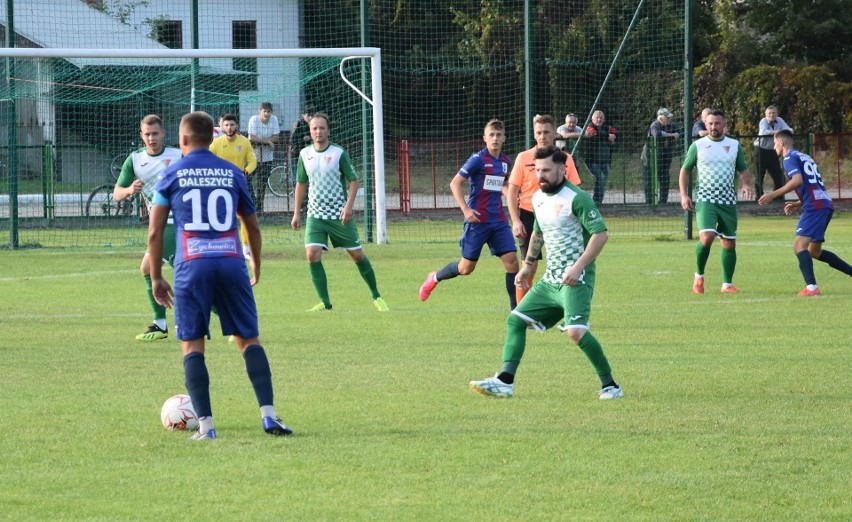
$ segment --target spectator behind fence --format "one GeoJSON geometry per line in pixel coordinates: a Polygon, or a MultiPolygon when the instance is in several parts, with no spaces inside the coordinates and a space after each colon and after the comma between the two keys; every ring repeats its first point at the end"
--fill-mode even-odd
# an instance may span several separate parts
{"type": "Polygon", "coordinates": [[[704,121],[711,111],[710,107],[702,110],[700,118],[696,119],[693,125],[691,134],[692,138],[692,142],[706,136],[709,132],[707,129],[704,121]]]}
{"type": "Polygon", "coordinates": [[[593,199],[596,205],[600,205],[604,198],[611,160],[611,148],[615,141],[617,129],[604,125],[605,116],[603,111],[598,110],[593,113],[591,123],[585,130],[584,142],[586,143],[585,150],[585,157],[589,170],[595,178],[593,199]]]}
{"type": "Polygon", "coordinates": [[[773,190],[777,190],[785,184],[785,176],[780,165],[779,158],[774,148],[774,135],[781,130],[793,130],[782,118],[778,117],[778,108],[771,104],[765,110],[765,117],[759,121],[758,137],[755,141],[754,162],[756,166],[755,178],[755,197],[758,201],[763,194],[763,184],[766,172],[768,171],[773,182],[774,186],[773,190]]]}
{"type": "Polygon", "coordinates": [[[653,180],[657,179],[659,190],[659,204],[667,204],[670,182],[670,166],[674,155],[678,148],[677,142],[681,131],[672,121],[672,113],[666,108],[660,108],[657,112],[657,117],[650,125],[646,142],[641,155],[645,198],[646,204],[654,204],[654,187],[653,180]]]}
{"type": "Polygon", "coordinates": [[[266,185],[273,165],[274,149],[277,144],[280,131],[278,119],[273,114],[273,107],[271,102],[261,102],[258,114],[251,117],[248,123],[248,137],[253,146],[258,165],[255,175],[249,178],[252,197],[256,207],[257,215],[263,214],[266,185]]]}

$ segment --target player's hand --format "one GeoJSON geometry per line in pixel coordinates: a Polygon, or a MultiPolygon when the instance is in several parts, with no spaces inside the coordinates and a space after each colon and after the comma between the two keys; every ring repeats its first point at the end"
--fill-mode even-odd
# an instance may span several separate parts
{"type": "Polygon", "coordinates": [[[529,281],[529,274],[528,274],[522,270],[517,273],[515,277],[515,286],[523,290],[527,290],[530,288],[529,281]]]}
{"type": "Polygon", "coordinates": [[[801,203],[797,202],[792,202],[790,203],[786,203],[784,209],[785,215],[789,216],[799,209],[801,203]]]}
{"type": "Polygon", "coordinates": [[[519,222],[513,223],[512,228],[512,232],[514,237],[519,238],[526,238],[527,235],[522,222],[518,221],[519,222]]]}
{"type": "Polygon", "coordinates": [[[480,214],[479,212],[468,207],[467,209],[463,210],[464,217],[471,223],[481,223],[478,217],[480,214]]]}
{"type": "Polygon", "coordinates": [[[300,220],[299,211],[297,210],[294,214],[294,215],[291,221],[291,227],[295,230],[299,230],[300,228],[300,220]]]}
{"type": "Polygon", "coordinates": [[[572,287],[582,280],[584,274],[584,270],[579,268],[576,263],[567,269],[563,277],[562,284],[572,287]]]}
{"type": "Polygon", "coordinates": [[[339,216],[342,223],[345,224],[349,222],[353,218],[354,213],[351,207],[344,206],[339,216]]]}
{"type": "Polygon", "coordinates": [[[763,206],[771,202],[774,198],[769,194],[764,194],[759,198],[758,203],[759,205],[763,206]]]}
{"type": "Polygon", "coordinates": [[[132,190],[132,194],[137,194],[141,192],[143,185],[144,187],[144,183],[141,179],[136,179],[131,185],[132,190]]]}
{"type": "Polygon", "coordinates": [[[689,196],[685,196],[681,198],[681,205],[683,209],[689,211],[693,211],[694,209],[694,205],[692,200],[689,196]]]}
{"type": "Polygon", "coordinates": [[[260,276],[260,266],[254,256],[251,256],[249,260],[249,265],[253,276],[249,283],[254,286],[259,282],[260,276]]]}
{"type": "Polygon", "coordinates": [[[744,185],[741,187],[740,192],[742,198],[748,200],[753,199],[755,194],[752,188],[748,185],[744,185]]]}
{"type": "Polygon", "coordinates": [[[162,306],[166,308],[172,308],[173,300],[173,292],[168,282],[161,278],[157,279],[152,279],[152,293],[155,300],[162,306]]]}

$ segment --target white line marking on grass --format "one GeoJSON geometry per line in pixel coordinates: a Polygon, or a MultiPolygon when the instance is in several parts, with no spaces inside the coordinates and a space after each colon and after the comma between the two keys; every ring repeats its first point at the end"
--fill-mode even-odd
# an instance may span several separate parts
{"type": "Polygon", "coordinates": [[[98,276],[111,274],[138,273],[138,269],[124,269],[122,270],[101,271],[85,272],[81,273],[57,274],[37,276],[6,277],[0,278],[0,282],[8,282],[28,280],[42,280],[66,278],[70,278],[94,276],[98,276]]]}
{"type": "Polygon", "coordinates": [[[2,322],[21,320],[36,320],[45,319],[49,320],[58,319],[81,319],[104,318],[112,317],[119,318],[150,317],[150,313],[146,314],[140,313],[104,314],[103,313],[91,314],[84,314],[18,314],[6,316],[3,318],[2,322]]]}

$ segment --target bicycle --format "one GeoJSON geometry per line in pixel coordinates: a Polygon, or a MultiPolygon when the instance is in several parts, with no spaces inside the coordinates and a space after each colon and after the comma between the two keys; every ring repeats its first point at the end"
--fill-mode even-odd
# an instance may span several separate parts
{"type": "MultiPolygon", "coordinates": [[[[87,218],[104,217],[110,218],[123,217],[130,217],[135,213],[142,198],[134,194],[122,201],[114,201],[113,196],[115,184],[118,180],[124,163],[130,152],[116,154],[112,159],[108,168],[112,183],[103,184],[93,189],[88,198],[85,208],[85,214],[87,218]]],[[[131,142],[131,152],[138,148],[136,144],[131,142]]]]}
{"type": "Polygon", "coordinates": [[[271,169],[267,182],[268,188],[273,195],[280,197],[290,197],[292,191],[289,176],[289,168],[285,165],[279,165],[271,169]]]}

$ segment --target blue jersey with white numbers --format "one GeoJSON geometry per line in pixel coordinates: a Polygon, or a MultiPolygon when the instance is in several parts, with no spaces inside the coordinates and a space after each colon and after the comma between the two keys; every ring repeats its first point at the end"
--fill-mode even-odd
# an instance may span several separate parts
{"type": "Polygon", "coordinates": [[[826,192],[818,167],[810,156],[794,149],[783,157],[783,165],[789,179],[798,173],[802,178],[802,185],[795,190],[802,203],[802,211],[821,209],[834,209],[833,203],[830,197],[826,192]]]}
{"type": "Polygon", "coordinates": [[[468,206],[479,213],[478,219],[482,223],[492,223],[508,220],[502,202],[502,189],[504,182],[511,170],[511,161],[508,155],[501,153],[497,159],[485,148],[470,157],[458,173],[470,182],[470,194],[468,200],[468,206]]]}
{"type": "Polygon", "coordinates": [[[162,172],[155,188],[157,193],[154,203],[171,207],[176,229],[176,247],[175,266],[185,261],[204,258],[231,257],[242,257],[237,214],[245,216],[255,213],[255,207],[252,201],[243,172],[230,162],[222,159],[206,149],[197,149],[172,164],[162,172]]]}

